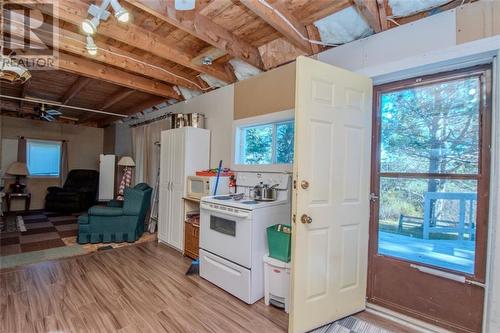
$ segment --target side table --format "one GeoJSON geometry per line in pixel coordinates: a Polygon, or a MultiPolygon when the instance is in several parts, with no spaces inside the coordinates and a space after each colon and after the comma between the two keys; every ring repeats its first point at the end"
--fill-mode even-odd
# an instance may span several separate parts
{"type": "Polygon", "coordinates": [[[11,204],[11,200],[16,199],[24,199],[25,201],[25,211],[29,211],[31,199],[31,193],[27,192],[25,193],[6,193],[7,212],[10,212],[11,204]]]}

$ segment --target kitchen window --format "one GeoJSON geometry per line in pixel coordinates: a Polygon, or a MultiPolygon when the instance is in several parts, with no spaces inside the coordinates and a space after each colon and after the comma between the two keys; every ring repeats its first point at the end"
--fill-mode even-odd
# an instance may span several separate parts
{"type": "Polygon", "coordinates": [[[41,177],[60,177],[61,146],[61,142],[57,141],[39,140],[27,140],[26,156],[27,160],[27,164],[30,176],[41,177]]]}
{"type": "Polygon", "coordinates": [[[253,165],[289,164],[293,163],[294,147],[294,120],[286,120],[277,122],[246,126],[242,126],[237,129],[237,145],[239,148],[236,158],[238,164],[253,165]]]}

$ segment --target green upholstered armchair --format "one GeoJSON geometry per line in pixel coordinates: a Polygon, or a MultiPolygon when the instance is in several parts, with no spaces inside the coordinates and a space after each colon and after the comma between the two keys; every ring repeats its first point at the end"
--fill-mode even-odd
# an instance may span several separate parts
{"type": "Polygon", "coordinates": [[[117,201],[112,201],[106,206],[94,206],[89,209],[87,214],[79,216],[78,221],[79,226],[78,235],[78,243],[83,244],[87,243],[114,242],[133,242],[140,238],[144,231],[145,219],[150,207],[152,188],[143,182],[134,187],[125,189],[123,202],[117,201]]]}

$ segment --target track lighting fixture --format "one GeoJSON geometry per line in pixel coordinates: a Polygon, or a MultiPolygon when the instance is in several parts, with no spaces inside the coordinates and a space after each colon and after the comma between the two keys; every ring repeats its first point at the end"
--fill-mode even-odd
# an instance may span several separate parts
{"type": "Polygon", "coordinates": [[[86,44],[86,49],[89,54],[89,55],[94,56],[98,53],[97,52],[98,49],[92,37],[93,36],[88,35],[86,38],[87,43],[86,44]]]}
{"type": "Polygon", "coordinates": [[[119,4],[118,0],[104,0],[100,6],[92,5],[89,6],[88,13],[92,18],[88,18],[83,21],[81,26],[83,31],[88,35],[94,35],[97,31],[97,29],[101,20],[105,21],[110,17],[110,12],[107,10],[110,4],[113,9],[115,18],[120,22],[124,23],[130,21],[130,13],[124,8],[119,4]]]}
{"type": "Polygon", "coordinates": [[[82,29],[85,33],[89,35],[93,35],[96,33],[98,25],[99,25],[100,21],[98,17],[95,17],[91,19],[85,19],[82,23],[82,29]]]}
{"type": "Polygon", "coordinates": [[[119,4],[117,0],[111,0],[111,5],[115,13],[114,15],[117,20],[123,23],[125,23],[129,21],[130,17],[130,13],[119,4]]]}

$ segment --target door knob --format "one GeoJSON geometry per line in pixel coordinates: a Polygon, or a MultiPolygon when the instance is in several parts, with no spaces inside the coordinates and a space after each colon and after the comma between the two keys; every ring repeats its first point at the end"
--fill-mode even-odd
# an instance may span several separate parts
{"type": "Polygon", "coordinates": [[[304,224],[308,224],[312,223],[312,218],[309,216],[305,214],[304,213],[301,217],[301,222],[304,224]]]}
{"type": "Polygon", "coordinates": [[[309,188],[309,182],[305,180],[301,181],[301,187],[302,189],[306,189],[309,188]]]}

